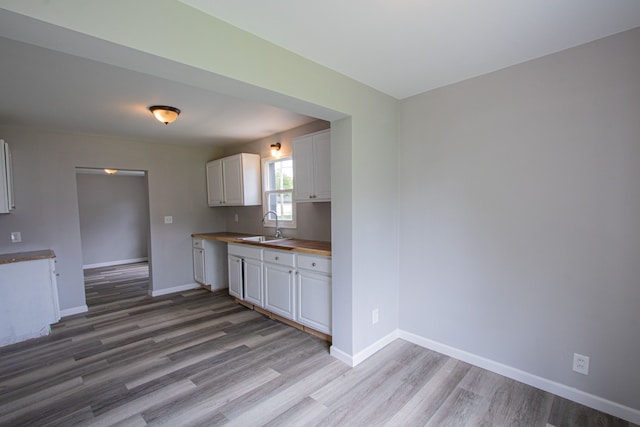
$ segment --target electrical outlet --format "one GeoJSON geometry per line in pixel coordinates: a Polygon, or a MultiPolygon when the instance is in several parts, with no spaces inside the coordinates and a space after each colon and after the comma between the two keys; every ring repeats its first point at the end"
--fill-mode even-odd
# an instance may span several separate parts
{"type": "Polygon", "coordinates": [[[239,217],[237,213],[235,213],[234,219],[236,223],[239,221],[239,217]]]}
{"type": "Polygon", "coordinates": [[[573,362],[573,371],[586,375],[590,374],[589,373],[589,357],[580,354],[574,353],[573,362]]]}
{"type": "Polygon", "coordinates": [[[379,311],[376,307],[376,309],[372,310],[372,324],[374,324],[378,323],[379,319],[379,311]]]}
{"type": "Polygon", "coordinates": [[[167,224],[172,224],[173,222],[173,217],[171,216],[165,216],[164,219],[164,223],[167,224]]]}
{"type": "Polygon", "coordinates": [[[11,232],[10,237],[12,243],[17,243],[22,242],[21,233],[22,232],[11,232]]]}

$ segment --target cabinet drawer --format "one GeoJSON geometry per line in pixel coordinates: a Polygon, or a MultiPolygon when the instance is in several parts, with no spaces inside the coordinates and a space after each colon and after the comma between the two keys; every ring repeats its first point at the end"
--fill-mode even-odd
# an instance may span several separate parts
{"type": "Polygon", "coordinates": [[[203,239],[198,238],[194,238],[193,240],[192,238],[193,243],[193,247],[196,248],[202,248],[204,247],[204,243],[203,239]]]}
{"type": "Polygon", "coordinates": [[[298,269],[304,269],[312,271],[320,272],[328,274],[331,274],[331,257],[326,257],[313,255],[299,254],[297,257],[297,263],[298,269]]]}
{"type": "Polygon", "coordinates": [[[245,258],[249,258],[253,259],[262,260],[263,249],[255,246],[239,244],[228,244],[228,255],[234,255],[245,258]]]}
{"type": "Polygon", "coordinates": [[[289,251],[284,251],[270,250],[264,249],[263,260],[266,262],[292,267],[294,267],[294,254],[289,251]]]}

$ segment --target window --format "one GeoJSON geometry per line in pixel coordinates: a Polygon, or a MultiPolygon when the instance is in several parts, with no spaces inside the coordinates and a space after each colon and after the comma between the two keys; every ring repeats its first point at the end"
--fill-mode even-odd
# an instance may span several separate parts
{"type": "MultiPolygon", "coordinates": [[[[271,210],[277,213],[280,228],[296,228],[295,211],[295,204],[293,200],[294,177],[293,176],[293,163],[291,157],[284,157],[276,159],[265,159],[263,162],[263,215],[271,210]]],[[[265,226],[275,227],[275,216],[271,214],[265,218],[265,226]]]]}

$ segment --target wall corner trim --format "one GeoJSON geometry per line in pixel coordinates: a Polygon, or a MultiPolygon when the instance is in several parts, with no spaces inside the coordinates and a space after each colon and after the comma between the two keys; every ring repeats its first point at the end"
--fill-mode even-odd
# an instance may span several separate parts
{"type": "Polygon", "coordinates": [[[88,311],[88,307],[86,304],[79,306],[61,310],[60,313],[60,318],[73,315],[86,312],[88,311]]]}
{"type": "Polygon", "coordinates": [[[640,409],[635,409],[554,381],[541,377],[495,361],[437,342],[403,330],[398,330],[398,338],[405,340],[420,346],[457,359],[537,388],[592,408],[629,421],[636,424],[640,424],[640,409]]]}
{"type": "Polygon", "coordinates": [[[199,284],[194,282],[195,283],[190,283],[173,287],[156,290],[149,290],[149,295],[153,297],[160,296],[173,293],[182,292],[188,290],[197,289],[202,287],[199,284]]]}
{"type": "Polygon", "coordinates": [[[367,347],[353,356],[333,346],[330,349],[330,354],[337,359],[342,361],[352,367],[356,366],[398,338],[398,331],[395,330],[367,347]]]}

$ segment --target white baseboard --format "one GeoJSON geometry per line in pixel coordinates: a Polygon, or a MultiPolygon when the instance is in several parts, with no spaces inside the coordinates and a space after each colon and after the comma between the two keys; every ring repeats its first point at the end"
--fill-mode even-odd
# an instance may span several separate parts
{"type": "Polygon", "coordinates": [[[396,330],[377,341],[356,354],[352,356],[332,345],[330,348],[330,354],[337,359],[347,364],[353,368],[374,354],[378,351],[398,338],[398,331],[396,330]]]}
{"type": "Polygon", "coordinates": [[[349,354],[339,349],[333,345],[331,345],[330,348],[330,355],[339,360],[352,367],[353,367],[352,358],[349,354]]]}
{"type": "Polygon", "coordinates": [[[399,330],[396,335],[400,338],[420,346],[454,358],[529,385],[595,409],[629,421],[636,424],[640,424],[640,410],[625,406],[609,400],[577,389],[521,370],[435,341],[405,331],[399,330]]]}
{"type": "Polygon", "coordinates": [[[83,265],[83,269],[87,269],[94,268],[104,267],[120,265],[144,262],[148,261],[147,256],[142,258],[137,258],[111,261],[100,263],[91,264],[83,265]]]}
{"type": "Polygon", "coordinates": [[[69,316],[81,313],[87,312],[88,311],[88,307],[85,303],[84,305],[70,308],[61,310],[60,312],[60,316],[63,317],[69,316]]]}
{"type": "Polygon", "coordinates": [[[155,290],[149,290],[149,295],[153,297],[160,296],[173,293],[182,292],[188,290],[197,289],[201,287],[201,284],[195,283],[191,283],[163,289],[155,290]]]}

